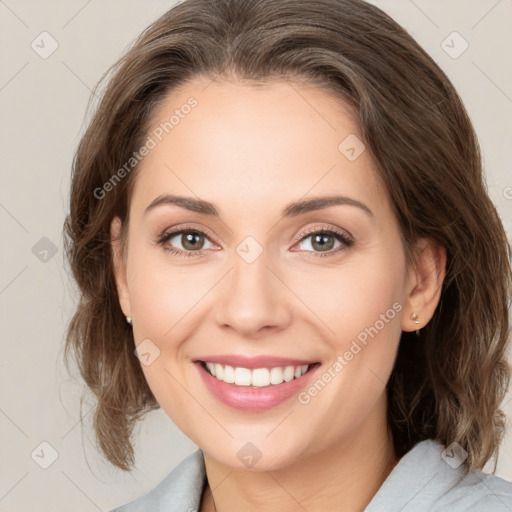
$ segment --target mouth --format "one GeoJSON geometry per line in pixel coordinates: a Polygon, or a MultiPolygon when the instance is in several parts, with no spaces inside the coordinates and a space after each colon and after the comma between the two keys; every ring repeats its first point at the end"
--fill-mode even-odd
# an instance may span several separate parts
{"type": "Polygon", "coordinates": [[[279,385],[300,378],[304,375],[318,363],[298,365],[291,365],[271,367],[264,367],[252,369],[240,366],[236,367],[226,364],[216,363],[209,361],[199,361],[199,363],[206,372],[216,379],[225,383],[237,386],[258,388],[279,385]]]}
{"type": "Polygon", "coordinates": [[[255,412],[267,410],[278,406],[298,393],[309,384],[321,363],[317,362],[274,358],[262,358],[244,359],[237,357],[206,357],[202,359],[193,361],[207,390],[221,403],[230,407],[246,412],[255,412]]]}

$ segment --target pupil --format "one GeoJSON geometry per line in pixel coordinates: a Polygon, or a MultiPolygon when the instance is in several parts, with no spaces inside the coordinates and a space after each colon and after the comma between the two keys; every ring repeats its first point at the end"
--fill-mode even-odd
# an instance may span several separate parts
{"type": "Polygon", "coordinates": [[[198,233],[192,233],[188,233],[183,235],[185,239],[185,243],[183,243],[183,247],[186,249],[197,249],[198,245],[202,245],[201,244],[197,244],[197,240],[195,240],[199,237],[200,239],[203,236],[198,233]]]}
{"type": "Polygon", "coordinates": [[[330,249],[333,247],[334,243],[333,237],[329,235],[323,234],[319,234],[314,236],[313,244],[312,244],[314,248],[320,248],[318,249],[321,251],[325,251],[330,249]],[[326,243],[326,239],[330,239],[330,244],[328,240],[326,243]],[[315,246],[318,242],[319,246],[315,247],[315,246]]]}

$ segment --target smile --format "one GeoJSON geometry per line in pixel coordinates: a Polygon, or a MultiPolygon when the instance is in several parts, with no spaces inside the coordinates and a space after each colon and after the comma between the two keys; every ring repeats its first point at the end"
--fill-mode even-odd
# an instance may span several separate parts
{"type": "Polygon", "coordinates": [[[284,382],[289,382],[304,375],[308,370],[311,365],[306,365],[251,369],[242,367],[235,367],[218,363],[206,362],[205,365],[207,370],[212,376],[221,381],[239,386],[245,386],[264,387],[272,385],[278,385],[284,382]]]}
{"type": "Polygon", "coordinates": [[[320,366],[319,362],[271,357],[261,357],[249,358],[237,356],[208,356],[203,359],[194,361],[195,365],[206,388],[220,403],[245,412],[255,412],[267,410],[277,406],[288,400],[306,387],[313,377],[312,376],[320,366]]]}

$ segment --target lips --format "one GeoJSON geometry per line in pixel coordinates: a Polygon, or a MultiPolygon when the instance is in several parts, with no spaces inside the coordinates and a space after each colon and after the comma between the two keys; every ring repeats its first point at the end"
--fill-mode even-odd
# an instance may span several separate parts
{"type": "Polygon", "coordinates": [[[229,355],[225,356],[206,356],[194,362],[206,387],[220,402],[233,408],[245,411],[261,411],[276,407],[299,392],[308,384],[320,363],[313,361],[267,356],[250,357],[229,355]]]}

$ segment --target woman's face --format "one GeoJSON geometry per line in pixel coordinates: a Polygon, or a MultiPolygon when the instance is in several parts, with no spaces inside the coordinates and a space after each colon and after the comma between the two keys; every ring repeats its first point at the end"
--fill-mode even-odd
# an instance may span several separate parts
{"type": "MultiPolygon", "coordinates": [[[[154,141],[137,174],[130,205],[127,255],[123,263],[117,258],[117,282],[123,312],[132,317],[134,336],[145,377],[159,404],[182,431],[209,455],[230,467],[249,467],[258,458],[256,469],[276,469],[323,450],[341,449],[354,441],[354,436],[371,436],[385,428],[385,386],[391,372],[401,332],[409,320],[408,298],[415,276],[408,270],[398,227],[386,189],[376,176],[369,149],[364,149],[356,122],[340,100],[321,89],[295,82],[271,81],[262,86],[195,79],[172,93],[158,111],[148,135],[154,141]]],[[[119,226],[113,222],[114,236],[119,226]]]]}

